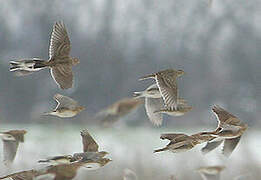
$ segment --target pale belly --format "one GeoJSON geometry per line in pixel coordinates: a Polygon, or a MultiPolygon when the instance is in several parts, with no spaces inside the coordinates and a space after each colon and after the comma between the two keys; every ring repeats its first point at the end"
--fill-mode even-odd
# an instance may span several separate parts
{"type": "Polygon", "coordinates": [[[66,118],[75,116],[77,113],[72,111],[62,111],[64,112],[60,112],[56,114],[58,117],[66,118]]]}
{"type": "Polygon", "coordinates": [[[182,112],[164,112],[169,115],[178,117],[179,116],[183,116],[185,114],[182,112]]]}

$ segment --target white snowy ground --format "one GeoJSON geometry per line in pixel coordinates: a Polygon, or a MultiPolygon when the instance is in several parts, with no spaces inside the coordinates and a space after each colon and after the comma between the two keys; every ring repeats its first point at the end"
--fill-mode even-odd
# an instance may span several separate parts
{"type": "MultiPolygon", "coordinates": [[[[255,180],[261,178],[261,131],[250,129],[242,138],[239,144],[229,159],[224,158],[221,154],[221,147],[205,156],[201,155],[200,148],[204,145],[199,145],[191,151],[179,154],[174,154],[169,152],[165,152],[154,154],[152,153],[154,149],[165,146],[168,142],[159,139],[160,134],[164,132],[184,132],[189,134],[196,133],[202,129],[191,130],[185,129],[181,130],[177,130],[162,128],[128,128],[126,127],[101,129],[103,128],[66,125],[61,125],[57,124],[52,126],[40,125],[42,126],[33,125],[28,127],[28,125],[19,125],[15,124],[4,127],[1,127],[1,131],[10,129],[14,127],[18,129],[27,129],[26,142],[20,145],[15,161],[12,168],[7,169],[2,165],[0,165],[0,175],[4,175],[8,172],[14,172],[42,166],[36,163],[38,160],[49,156],[66,154],[70,154],[82,151],[81,137],[79,131],[85,128],[87,128],[100,146],[100,150],[104,150],[110,152],[109,156],[113,161],[101,169],[93,171],[88,171],[82,168],[75,179],[108,180],[120,180],[124,169],[129,168],[136,172],[140,180],[152,179],[155,180],[167,180],[170,175],[174,174],[180,180],[185,180],[190,179],[197,180],[201,178],[194,170],[200,166],[217,165],[225,165],[227,168],[222,172],[221,179],[232,179],[237,176],[243,174],[248,174],[247,180],[255,180]]],[[[2,147],[0,153],[0,160],[2,160],[2,147]]],[[[3,142],[0,142],[1,147],[3,142]]]]}

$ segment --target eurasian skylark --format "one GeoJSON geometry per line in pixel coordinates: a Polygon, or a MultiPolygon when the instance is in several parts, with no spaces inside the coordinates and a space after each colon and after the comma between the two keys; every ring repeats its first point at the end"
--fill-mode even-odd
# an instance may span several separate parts
{"type": "Polygon", "coordinates": [[[122,117],[126,115],[137,108],[140,105],[144,103],[143,100],[134,98],[125,98],[123,99],[122,99],[109,106],[103,110],[102,110],[95,115],[94,119],[101,121],[101,124],[105,126],[109,126],[118,120],[122,117]]]}
{"type": "Polygon", "coordinates": [[[61,89],[67,89],[72,87],[73,81],[73,77],[72,66],[76,65],[80,62],[78,58],[74,58],[70,57],[70,42],[65,26],[63,22],[56,22],[53,27],[53,30],[51,36],[49,50],[49,59],[48,61],[40,59],[35,58],[31,59],[24,59],[16,61],[10,61],[11,68],[10,66],[10,71],[16,71],[18,75],[26,75],[39,70],[46,68],[50,68],[51,74],[56,83],[60,86],[61,89]]]}
{"type": "Polygon", "coordinates": [[[82,130],[81,133],[83,148],[83,153],[75,153],[72,155],[66,155],[50,157],[46,159],[37,161],[40,163],[48,163],[52,165],[65,164],[71,164],[72,162],[87,161],[93,162],[97,165],[96,161],[97,162],[102,161],[101,159],[109,153],[104,151],[99,152],[98,150],[99,146],[98,145],[88,132],[87,130],[82,130]]]}
{"type": "Polygon", "coordinates": [[[137,98],[145,97],[145,106],[146,112],[150,120],[154,125],[159,126],[162,124],[163,118],[162,114],[160,113],[165,113],[172,116],[181,116],[192,109],[192,107],[187,104],[187,101],[181,98],[178,98],[178,103],[177,110],[172,109],[170,108],[164,107],[164,103],[158,87],[156,84],[154,84],[150,86],[145,90],[141,92],[135,92],[137,98]]]}
{"type": "Polygon", "coordinates": [[[199,172],[203,180],[218,180],[220,179],[220,175],[221,171],[223,171],[225,168],[225,166],[208,166],[206,167],[201,167],[197,169],[197,172],[199,172]]]}
{"type": "Polygon", "coordinates": [[[27,132],[24,130],[9,130],[11,131],[4,132],[0,132],[0,135],[3,141],[3,143],[4,163],[7,165],[11,164],[13,162],[17,152],[18,147],[20,142],[23,143],[24,141],[24,136],[27,132]]]}
{"type": "Polygon", "coordinates": [[[166,106],[172,109],[177,109],[178,101],[178,94],[177,77],[179,77],[183,75],[185,71],[181,70],[168,69],[162,71],[145,76],[139,79],[142,80],[150,78],[156,79],[155,80],[160,92],[166,106]]]}
{"type": "Polygon", "coordinates": [[[218,126],[216,130],[212,132],[204,132],[204,134],[209,135],[216,138],[209,142],[208,142],[206,146],[202,148],[202,152],[205,154],[211,151],[217,147],[223,142],[224,142],[223,150],[223,154],[228,158],[236,147],[241,138],[242,134],[246,131],[248,127],[246,123],[241,122],[237,117],[220,107],[215,105],[212,109],[215,114],[216,114],[218,122],[218,126]]]}
{"type": "Polygon", "coordinates": [[[61,95],[62,94],[57,94],[53,97],[57,102],[58,103],[55,109],[51,112],[48,112],[44,114],[47,115],[52,115],[57,116],[63,118],[73,117],[86,108],[84,107],[79,105],[78,102],[69,97],[61,95]]]}
{"type": "Polygon", "coordinates": [[[168,145],[167,143],[167,146],[163,148],[155,150],[154,153],[157,152],[166,151],[168,150],[174,153],[186,152],[186,151],[190,150],[198,144],[200,144],[211,140],[215,138],[214,137],[205,135],[202,135],[202,133],[199,133],[191,135],[190,136],[185,134],[179,133],[171,133],[169,134],[162,134],[160,138],[163,139],[161,140],[167,139],[170,141],[168,145]]]}

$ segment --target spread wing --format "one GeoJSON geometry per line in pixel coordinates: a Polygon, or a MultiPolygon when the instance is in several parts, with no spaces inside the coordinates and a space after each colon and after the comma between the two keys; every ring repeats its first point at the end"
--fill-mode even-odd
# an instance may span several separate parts
{"type": "Polygon", "coordinates": [[[70,50],[70,42],[65,26],[63,22],[56,22],[53,27],[53,30],[51,36],[49,50],[49,59],[57,59],[57,57],[65,57],[69,56],[70,50]]]}
{"type": "Polygon", "coordinates": [[[164,77],[164,78],[158,75],[156,75],[156,82],[158,86],[163,99],[166,106],[172,108],[172,109],[176,109],[177,104],[178,90],[176,80],[176,78],[170,77],[164,77]]]}
{"type": "Polygon", "coordinates": [[[163,118],[162,114],[160,113],[153,113],[157,110],[161,109],[163,105],[163,101],[162,98],[147,98],[146,96],[145,101],[145,106],[146,112],[150,120],[154,125],[159,126],[162,124],[163,118]]]}
{"type": "Polygon", "coordinates": [[[216,115],[218,119],[219,123],[219,127],[223,126],[223,124],[238,125],[240,124],[240,120],[235,116],[217,105],[212,108],[213,111],[216,115]]]}
{"type": "Polygon", "coordinates": [[[16,155],[17,150],[19,143],[16,141],[11,141],[3,140],[4,154],[4,162],[8,163],[12,163],[16,155]]]}
{"type": "Polygon", "coordinates": [[[92,137],[88,132],[87,130],[85,130],[81,131],[81,132],[83,147],[83,152],[97,152],[99,147],[98,145],[92,137]]]}
{"type": "Polygon", "coordinates": [[[56,83],[57,84],[59,85],[61,89],[67,89],[72,87],[73,81],[73,76],[72,67],[71,65],[61,64],[57,64],[57,65],[51,68],[51,74],[56,83]]]}
{"type": "Polygon", "coordinates": [[[53,97],[57,102],[58,104],[56,108],[60,108],[64,107],[72,109],[76,108],[78,105],[77,101],[76,101],[69,97],[61,95],[62,94],[57,94],[53,97]]]}
{"type": "Polygon", "coordinates": [[[226,139],[224,143],[223,149],[222,150],[223,154],[227,157],[229,157],[237,145],[240,140],[241,136],[239,136],[239,137],[231,139],[226,139]]]}
{"type": "Polygon", "coordinates": [[[207,142],[207,143],[201,150],[202,153],[205,154],[209,153],[210,152],[219,146],[223,141],[223,140],[219,141],[215,141],[207,142]]]}

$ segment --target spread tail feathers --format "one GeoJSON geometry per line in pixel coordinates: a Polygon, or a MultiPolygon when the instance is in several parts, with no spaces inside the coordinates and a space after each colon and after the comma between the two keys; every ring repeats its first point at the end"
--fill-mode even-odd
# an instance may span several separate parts
{"type": "MultiPolygon", "coordinates": [[[[42,69],[47,67],[46,61],[37,59],[38,60],[34,59],[27,59],[29,60],[12,61],[10,61],[10,69],[11,73],[13,71],[30,72],[38,71],[42,69]]],[[[22,73],[22,75],[29,74],[27,73],[22,73]]]]}
{"type": "Polygon", "coordinates": [[[155,74],[149,74],[151,75],[144,76],[138,79],[141,81],[142,80],[153,78],[155,77],[155,74]]]}
{"type": "Polygon", "coordinates": [[[133,95],[136,99],[137,98],[143,97],[143,92],[134,92],[133,95]]]}

